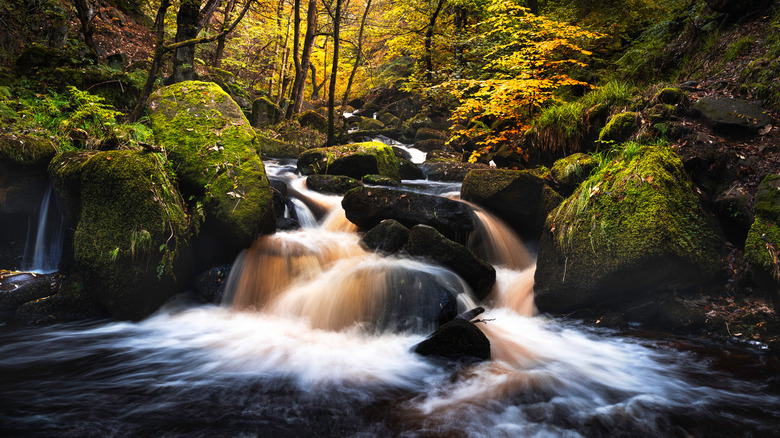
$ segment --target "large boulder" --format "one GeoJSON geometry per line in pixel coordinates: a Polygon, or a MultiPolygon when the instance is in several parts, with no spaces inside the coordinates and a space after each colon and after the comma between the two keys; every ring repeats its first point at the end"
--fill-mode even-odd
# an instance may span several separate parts
{"type": "Polygon", "coordinates": [[[176,280],[186,268],[182,254],[186,252],[190,236],[189,222],[181,197],[169,178],[161,155],[134,151],[110,151],[106,152],[66,152],[52,159],[49,170],[56,191],[65,200],[66,214],[75,228],[73,239],[74,258],[78,271],[82,274],[85,286],[92,299],[113,316],[122,319],[140,319],[155,311],[159,306],[179,290],[176,280]]]}
{"type": "Polygon", "coordinates": [[[188,81],[165,87],[155,92],[149,99],[149,107],[155,138],[166,150],[176,172],[184,196],[196,198],[204,207],[206,228],[215,235],[217,240],[232,251],[249,247],[259,234],[274,232],[276,223],[273,210],[271,189],[260,157],[257,152],[259,144],[257,136],[239,107],[218,85],[211,83],[188,81]]]}
{"type": "Polygon", "coordinates": [[[363,185],[360,181],[350,177],[342,175],[325,175],[315,174],[307,177],[306,181],[306,185],[308,189],[319,192],[337,194],[342,195],[353,188],[360,187],[363,185]]]}
{"type": "Polygon", "coordinates": [[[720,266],[719,252],[723,243],[718,231],[703,209],[693,186],[676,154],[666,146],[644,146],[632,155],[624,152],[623,157],[604,166],[580,186],[574,193],[549,215],[539,244],[535,286],[535,300],[540,311],[558,313],[599,305],[615,308],[643,297],[648,293],[673,289],[683,291],[715,278],[720,266]]]}
{"type": "Polygon", "coordinates": [[[745,257],[750,265],[754,280],[774,299],[776,314],[780,304],[780,174],[775,174],[767,176],[763,179],[755,196],[754,207],[755,220],[749,231],[745,245],[745,257]]]}
{"type": "Polygon", "coordinates": [[[252,127],[259,127],[277,123],[281,115],[281,108],[267,97],[263,96],[254,100],[252,103],[251,122],[252,127]]]}
{"type": "Polygon", "coordinates": [[[361,240],[361,243],[371,250],[380,251],[388,253],[395,253],[403,249],[409,238],[410,230],[394,219],[385,219],[366,233],[361,240]]]}
{"type": "Polygon", "coordinates": [[[294,142],[290,142],[258,135],[257,137],[258,151],[262,158],[281,158],[294,159],[307,149],[303,146],[294,142]]]}
{"type": "Polygon", "coordinates": [[[377,141],[372,141],[331,147],[310,149],[302,153],[298,158],[298,170],[305,175],[317,174],[344,175],[360,180],[364,176],[370,174],[378,174],[400,180],[399,166],[392,147],[377,141]]]}
{"type": "Polygon", "coordinates": [[[385,219],[394,219],[407,227],[411,227],[421,224],[432,226],[448,238],[463,244],[474,228],[474,220],[472,211],[466,204],[449,199],[436,196],[395,190],[379,187],[360,187],[348,191],[343,198],[342,203],[347,219],[363,230],[371,229],[385,219]]]}
{"type": "Polygon", "coordinates": [[[738,135],[743,134],[754,135],[762,128],[771,123],[772,119],[763,108],[753,102],[725,97],[703,97],[694,104],[693,108],[701,114],[702,118],[720,133],[738,135]]]}
{"type": "Polygon", "coordinates": [[[553,180],[558,183],[559,192],[566,196],[570,196],[578,186],[587,179],[593,169],[597,167],[598,163],[597,159],[591,155],[580,153],[576,153],[556,161],[551,168],[550,175],[553,180]]]}
{"type": "Polygon", "coordinates": [[[483,207],[498,216],[517,231],[524,239],[536,239],[541,233],[547,214],[564,199],[549,186],[544,172],[536,170],[519,170],[487,169],[485,170],[473,170],[464,178],[461,194],[462,199],[476,204],[483,207]]]}
{"type": "Polygon", "coordinates": [[[616,114],[609,120],[604,128],[600,131],[598,141],[604,143],[620,143],[629,139],[640,126],[641,120],[638,113],[634,112],[625,112],[616,114]]]}
{"type": "Polygon", "coordinates": [[[410,255],[427,258],[450,269],[466,281],[478,299],[483,300],[491,291],[496,279],[496,272],[493,267],[478,257],[469,249],[445,237],[434,228],[426,225],[417,225],[412,228],[406,244],[406,249],[410,255]]]}
{"type": "Polygon", "coordinates": [[[25,239],[32,220],[38,218],[41,202],[49,186],[49,181],[46,169],[51,159],[56,155],[57,151],[50,140],[34,136],[6,134],[0,136],[0,224],[0,269],[17,269],[21,268],[25,245],[25,239]]]}

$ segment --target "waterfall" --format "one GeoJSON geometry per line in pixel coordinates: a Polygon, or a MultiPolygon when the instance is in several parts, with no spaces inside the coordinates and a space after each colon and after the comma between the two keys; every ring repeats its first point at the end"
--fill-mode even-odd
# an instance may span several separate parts
{"type": "Polygon", "coordinates": [[[64,232],[64,216],[54,196],[52,196],[53,189],[50,184],[43,197],[40,205],[38,219],[35,225],[31,224],[28,231],[21,270],[42,273],[49,273],[57,271],[61,255],[64,232]],[[32,231],[35,227],[34,239],[32,231]]]}

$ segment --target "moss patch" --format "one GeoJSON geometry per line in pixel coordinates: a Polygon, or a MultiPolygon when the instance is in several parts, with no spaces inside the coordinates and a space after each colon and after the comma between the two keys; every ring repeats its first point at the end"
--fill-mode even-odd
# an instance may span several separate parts
{"type": "Polygon", "coordinates": [[[392,178],[396,180],[400,180],[398,161],[391,147],[380,142],[374,141],[322,148],[318,148],[305,151],[298,158],[298,168],[303,175],[323,174],[345,175],[360,180],[364,175],[377,174],[392,178]]]}
{"type": "Polygon", "coordinates": [[[780,229],[777,224],[780,219],[780,175],[775,174],[766,176],[762,181],[756,194],[754,206],[755,220],[750,229],[745,245],[745,258],[756,272],[760,284],[772,294],[774,299],[778,300],[777,291],[780,281],[780,229]]]}
{"type": "Polygon", "coordinates": [[[599,142],[606,143],[619,143],[625,141],[636,131],[639,126],[639,115],[635,112],[625,112],[614,115],[607,124],[601,131],[599,135],[599,142]]]}
{"type": "Polygon", "coordinates": [[[48,162],[57,154],[57,150],[51,141],[43,138],[21,135],[0,135],[0,161],[7,161],[17,165],[27,166],[48,165],[48,162]]]}

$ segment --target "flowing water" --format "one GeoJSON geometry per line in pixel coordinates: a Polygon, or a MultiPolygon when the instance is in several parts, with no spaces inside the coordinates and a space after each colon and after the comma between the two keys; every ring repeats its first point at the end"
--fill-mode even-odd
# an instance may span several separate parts
{"type": "MultiPolygon", "coordinates": [[[[318,222],[299,230],[263,237],[237,259],[228,282],[225,306],[170,306],[139,323],[95,321],[40,327],[0,327],[0,436],[193,436],[474,437],[563,436],[774,436],[780,428],[780,387],[773,358],[723,346],[710,347],[693,341],[594,329],[570,321],[534,316],[532,295],[534,259],[507,226],[484,212],[477,212],[480,226],[469,246],[497,267],[497,284],[477,325],[490,338],[492,361],[469,365],[444,364],[420,357],[410,352],[443,318],[474,306],[469,289],[458,276],[443,268],[401,256],[381,256],[365,250],[340,208],[340,198],[309,192],[303,180],[290,175],[290,165],[268,164],[269,175],[289,180],[291,192],[318,222]]],[[[419,180],[409,185],[443,194],[454,190],[419,180]]]]}
{"type": "Polygon", "coordinates": [[[64,215],[58,203],[53,195],[53,189],[50,184],[43,197],[39,209],[38,217],[36,222],[30,221],[21,270],[39,273],[51,273],[57,271],[61,255],[65,228],[64,226],[65,220],[64,215]]]}

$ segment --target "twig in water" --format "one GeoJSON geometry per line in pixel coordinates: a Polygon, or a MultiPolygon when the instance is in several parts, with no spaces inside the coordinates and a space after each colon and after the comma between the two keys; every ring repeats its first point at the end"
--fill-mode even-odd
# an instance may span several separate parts
{"type": "Polygon", "coordinates": [[[473,321],[470,321],[475,324],[478,323],[483,323],[487,324],[488,321],[493,321],[496,319],[494,318],[490,319],[481,319],[473,321]]]}

